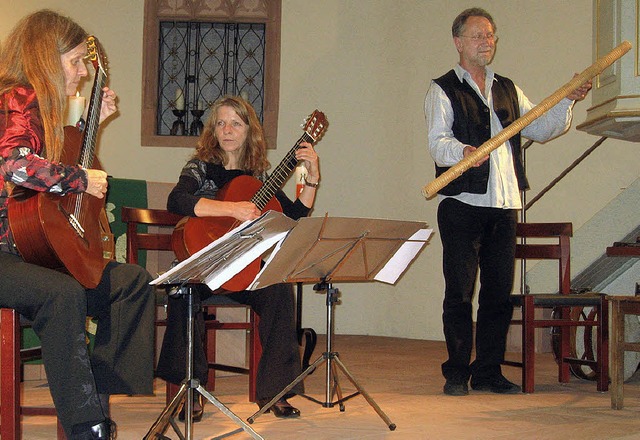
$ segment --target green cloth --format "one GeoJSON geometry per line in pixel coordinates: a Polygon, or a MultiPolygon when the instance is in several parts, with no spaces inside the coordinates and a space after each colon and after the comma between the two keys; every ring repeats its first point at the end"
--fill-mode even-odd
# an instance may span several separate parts
{"type": "MultiPolygon", "coordinates": [[[[120,262],[125,262],[126,256],[126,225],[121,219],[121,210],[123,206],[141,208],[147,208],[148,204],[147,197],[147,185],[145,180],[128,179],[108,177],[109,187],[106,202],[106,209],[107,215],[114,238],[116,246],[116,260],[120,262]]],[[[139,263],[142,267],[146,266],[146,252],[141,252],[139,256],[139,263]]],[[[146,227],[139,226],[140,232],[146,232],[146,227]]]]}
{"type": "MultiPolygon", "coordinates": [[[[41,344],[39,339],[32,328],[22,328],[21,331],[21,347],[26,348],[31,348],[40,346],[41,344]]],[[[42,360],[40,359],[29,361],[24,363],[28,364],[42,364],[42,360]]]]}

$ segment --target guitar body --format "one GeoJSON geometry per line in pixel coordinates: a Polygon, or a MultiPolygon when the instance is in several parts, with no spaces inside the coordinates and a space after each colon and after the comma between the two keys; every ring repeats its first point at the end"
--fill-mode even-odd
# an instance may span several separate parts
{"type": "MultiPolygon", "coordinates": [[[[8,219],[18,250],[26,262],[66,272],[72,276],[86,288],[95,288],[100,282],[104,268],[113,252],[109,240],[110,230],[104,209],[105,200],[84,193],[75,193],[62,196],[53,193],[33,191],[22,187],[15,187],[8,202],[8,219]]],[[[86,126],[83,134],[77,127],[64,126],[64,147],[60,161],[64,164],[77,164],[86,169],[94,168],[95,148],[103,91],[107,77],[100,51],[100,45],[95,37],[89,36],[87,40],[87,55],[96,69],[90,102],[87,109],[86,126]]]]}
{"type": "MultiPolygon", "coordinates": [[[[61,196],[51,193],[39,192],[16,186],[8,202],[9,222],[18,250],[26,262],[69,273],[86,288],[93,288],[97,286],[107,261],[103,258],[102,228],[99,219],[104,206],[104,199],[99,199],[84,193],[61,196]]],[[[61,158],[64,163],[77,163],[80,132],[74,127],[65,127],[65,157],[61,158]]]]}
{"type": "MultiPolygon", "coordinates": [[[[177,258],[182,261],[205,247],[239,225],[239,221],[231,217],[185,217],[175,228],[172,237],[172,245],[177,258]]],[[[220,190],[216,196],[216,200],[233,202],[250,201],[262,186],[262,181],[250,176],[237,176],[220,190]]],[[[246,289],[259,271],[261,260],[258,258],[224,284],[222,288],[229,291],[241,291],[246,289]]],[[[270,210],[282,212],[282,207],[276,198],[272,197],[264,207],[263,212],[270,210]]]]}

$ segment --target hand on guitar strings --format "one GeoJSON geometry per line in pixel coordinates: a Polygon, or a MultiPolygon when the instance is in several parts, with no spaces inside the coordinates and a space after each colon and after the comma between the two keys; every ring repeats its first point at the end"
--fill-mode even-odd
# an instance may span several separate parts
{"type": "Polygon", "coordinates": [[[235,218],[240,221],[244,221],[253,220],[257,218],[261,215],[260,211],[253,202],[247,201],[241,201],[239,202],[221,202],[224,203],[230,203],[233,214],[231,215],[235,218]]]}
{"type": "Polygon", "coordinates": [[[262,214],[253,202],[249,201],[229,201],[208,199],[203,197],[199,199],[194,208],[194,213],[196,217],[231,217],[242,222],[249,220],[253,220],[257,218],[262,214]]]}
{"type": "Polygon", "coordinates": [[[87,177],[87,187],[85,192],[91,195],[100,199],[104,197],[107,190],[108,185],[107,180],[107,174],[105,171],[94,169],[86,169],[87,177]]]}

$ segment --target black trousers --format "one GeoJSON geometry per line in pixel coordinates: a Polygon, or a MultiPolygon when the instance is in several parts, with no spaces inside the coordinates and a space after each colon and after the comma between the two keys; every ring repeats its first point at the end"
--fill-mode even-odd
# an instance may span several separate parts
{"type": "Polygon", "coordinates": [[[476,207],[448,198],[442,201],[438,208],[438,221],[443,249],[443,270],[445,281],[445,295],[443,305],[443,317],[444,331],[448,354],[448,360],[442,364],[442,373],[447,380],[463,382],[474,376],[479,378],[500,374],[506,346],[506,337],[513,312],[510,296],[513,285],[515,257],[515,242],[516,210],[476,207]],[[476,331],[476,358],[470,366],[473,341],[472,301],[479,268],[480,278],[476,331]]]}
{"type": "MultiPolygon", "coordinates": [[[[258,399],[269,399],[279,393],[301,373],[301,363],[295,324],[295,304],[293,288],[290,284],[277,284],[259,290],[228,293],[227,295],[239,303],[248,305],[260,316],[259,333],[262,349],[262,355],[258,366],[256,392],[258,399]]],[[[180,384],[186,375],[186,346],[187,299],[183,297],[169,297],[169,305],[167,311],[167,326],[156,371],[158,376],[174,384],[180,384]]],[[[194,344],[194,376],[204,385],[207,381],[208,368],[205,350],[202,341],[204,328],[201,312],[196,317],[194,344]]],[[[205,286],[198,286],[195,293],[201,298],[194,298],[194,303],[205,300],[212,292],[205,286]]],[[[303,393],[302,381],[291,390],[291,394],[303,393]]]]}
{"type": "Polygon", "coordinates": [[[109,262],[96,289],[86,289],[70,276],[57,271],[24,262],[19,256],[0,252],[0,306],[14,309],[33,322],[33,329],[41,340],[43,361],[54,403],[60,420],[68,437],[74,425],[105,420],[105,416],[99,402],[98,394],[153,394],[154,297],[149,284],[151,277],[142,267],[109,262]],[[93,351],[88,353],[85,328],[87,315],[97,318],[98,322],[93,351]]]}

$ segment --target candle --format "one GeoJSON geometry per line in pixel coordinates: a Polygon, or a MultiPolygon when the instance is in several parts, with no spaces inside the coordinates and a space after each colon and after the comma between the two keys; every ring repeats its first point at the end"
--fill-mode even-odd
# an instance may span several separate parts
{"type": "Polygon", "coordinates": [[[79,95],[77,91],[75,96],[67,96],[67,108],[65,121],[65,125],[71,126],[75,126],[80,119],[83,115],[85,107],[85,98],[79,95]]]}
{"type": "Polygon", "coordinates": [[[296,198],[299,197],[303,190],[304,189],[307,172],[306,168],[302,163],[296,167],[294,175],[295,180],[296,184],[296,198]]]}
{"type": "Polygon", "coordinates": [[[183,90],[180,88],[176,89],[175,106],[176,110],[184,110],[184,97],[183,90]]]}

